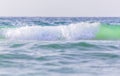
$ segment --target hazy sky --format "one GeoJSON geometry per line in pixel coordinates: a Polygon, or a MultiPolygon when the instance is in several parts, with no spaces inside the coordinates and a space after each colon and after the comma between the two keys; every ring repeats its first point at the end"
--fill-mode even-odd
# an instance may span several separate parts
{"type": "Polygon", "coordinates": [[[119,16],[120,18],[120,0],[0,0],[0,16],[119,16]]]}

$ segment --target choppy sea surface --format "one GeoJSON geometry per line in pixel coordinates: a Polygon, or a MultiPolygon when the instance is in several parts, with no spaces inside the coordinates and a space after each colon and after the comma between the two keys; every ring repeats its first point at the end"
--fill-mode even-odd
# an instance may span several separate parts
{"type": "Polygon", "coordinates": [[[0,17],[0,76],[68,76],[116,76],[120,75],[120,18],[118,17],[0,17]]]}

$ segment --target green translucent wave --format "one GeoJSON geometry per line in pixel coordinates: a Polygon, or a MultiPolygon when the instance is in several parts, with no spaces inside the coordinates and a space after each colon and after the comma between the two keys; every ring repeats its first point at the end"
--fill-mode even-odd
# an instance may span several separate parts
{"type": "MultiPolygon", "coordinates": [[[[120,40],[120,25],[111,25],[105,24],[101,24],[97,33],[96,34],[95,38],[92,39],[94,40],[120,40]]],[[[10,26],[0,26],[0,33],[2,29],[8,30],[9,29],[14,28],[18,28],[20,27],[10,26]]],[[[6,39],[1,33],[0,35],[0,39],[6,39]]]]}
{"type": "Polygon", "coordinates": [[[120,26],[118,25],[110,25],[104,24],[102,25],[101,25],[99,30],[97,34],[95,39],[102,40],[119,40],[120,38],[120,26]]]}

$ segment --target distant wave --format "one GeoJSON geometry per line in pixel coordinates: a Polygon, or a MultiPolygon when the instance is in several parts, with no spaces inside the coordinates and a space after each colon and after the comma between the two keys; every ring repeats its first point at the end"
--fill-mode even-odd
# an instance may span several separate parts
{"type": "Polygon", "coordinates": [[[96,35],[97,31],[98,33],[100,23],[88,23],[83,22],[83,23],[72,24],[68,25],[52,26],[26,26],[14,28],[4,28],[3,36],[7,39],[16,40],[49,40],[47,41],[52,40],[74,40],[89,39],[93,39],[96,35]]]}

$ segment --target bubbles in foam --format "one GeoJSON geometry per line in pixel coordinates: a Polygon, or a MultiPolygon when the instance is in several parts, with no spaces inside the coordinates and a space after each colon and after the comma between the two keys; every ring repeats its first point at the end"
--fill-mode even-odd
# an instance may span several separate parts
{"type": "Polygon", "coordinates": [[[99,27],[99,23],[78,23],[76,24],[65,25],[63,26],[64,25],[58,26],[27,26],[16,28],[11,28],[6,30],[4,34],[4,35],[7,39],[20,40],[74,40],[87,39],[91,39],[95,37],[97,30],[98,32],[99,27]]]}

